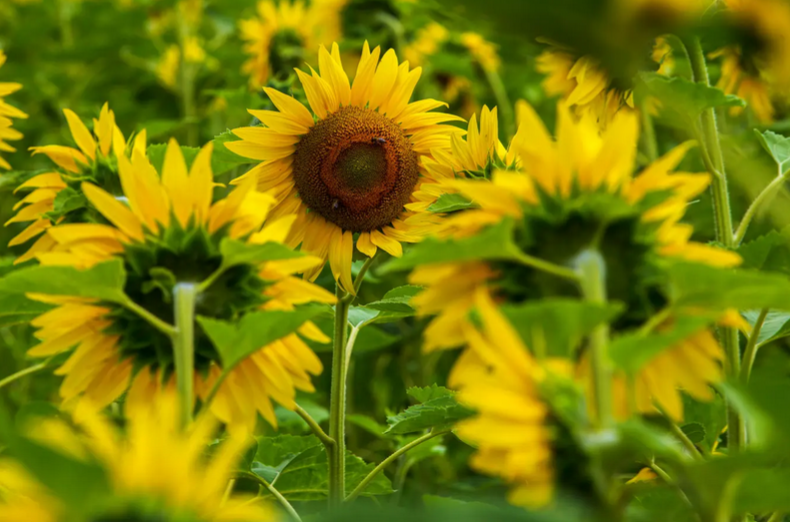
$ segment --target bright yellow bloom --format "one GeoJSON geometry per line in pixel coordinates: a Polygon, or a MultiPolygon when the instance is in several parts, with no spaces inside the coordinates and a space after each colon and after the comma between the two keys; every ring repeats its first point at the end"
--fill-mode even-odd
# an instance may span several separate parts
{"type": "Polygon", "coordinates": [[[178,76],[180,65],[180,59],[181,53],[178,45],[174,44],[167,47],[162,55],[156,67],[156,73],[161,83],[172,90],[176,90],[178,85],[178,76]]]}
{"type": "Polygon", "coordinates": [[[442,44],[447,41],[450,35],[448,30],[443,26],[436,22],[431,22],[417,32],[416,37],[404,50],[404,58],[413,66],[421,66],[425,58],[434,55],[439,49],[442,44]]]}
{"type": "Polygon", "coordinates": [[[657,72],[662,75],[671,76],[674,74],[676,63],[674,58],[672,55],[672,47],[664,36],[656,39],[651,56],[654,62],[659,63],[659,68],[657,72]]]}
{"type": "MultiPolygon", "coordinates": [[[[36,237],[40,236],[27,252],[17,259],[16,264],[31,260],[38,254],[50,251],[55,245],[54,239],[43,232],[55,224],[50,214],[55,211],[55,201],[59,194],[66,189],[77,190],[81,181],[91,181],[111,191],[119,186],[118,167],[118,157],[125,157],[136,151],[144,154],[146,146],[146,132],[141,132],[135,137],[132,144],[128,144],[116,123],[114,114],[105,102],[98,119],[93,119],[92,133],[72,110],[64,109],[64,113],[77,148],[55,145],[32,147],[33,154],[45,154],[57,165],[57,170],[35,176],[18,187],[15,192],[30,190],[28,195],[15,205],[16,215],[5,224],[32,222],[24,230],[9,242],[9,246],[21,245],[36,237]]],[[[56,220],[63,220],[67,214],[72,216],[85,210],[83,206],[77,204],[74,209],[58,216],[56,220]]]]}
{"type": "Polygon", "coordinates": [[[554,475],[552,465],[551,435],[547,426],[548,408],[540,399],[536,377],[540,372],[537,364],[513,327],[497,309],[484,289],[476,292],[475,304],[482,320],[482,330],[467,324],[464,334],[469,346],[458,365],[463,371],[455,371],[454,385],[460,388],[458,399],[477,410],[477,416],[457,424],[456,434],[478,448],[471,460],[471,465],[482,472],[501,477],[512,486],[507,499],[513,504],[532,507],[546,505],[552,498],[554,475]]]}
{"type": "MultiPolygon", "coordinates": [[[[771,98],[771,84],[760,71],[752,66],[752,73],[748,73],[742,66],[743,58],[740,50],[735,47],[728,47],[711,54],[711,58],[722,58],[721,75],[716,87],[729,94],[734,94],[746,101],[756,117],[761,122],[766,124],[773,122],[775,110],[771,98]]],[[[743,112],[743,107],[731,107],[730,114],[737,115],[743,112]]]]}
{"type": "MultiPolygon", "coordinates": [[[[440,228],[454,237],[472,236],[485,227],[512,219],[526,227],[522,248],[526,254],[562,265],[569,263],[596,236],[616,256],[606,261],[629,259],[624,265],[612,268],[610,298],[630,303],[632,289],[642,287],[640,266],[649,259],[666,257],[721,266],[738,265],[740,257],[731,252],[690,241],[692,227],[680,222],[688,202],[705,189],[710,181],[708,174],[672,173],[688,150],[689,144],[679,146],[634,176],[638,131],[636,113],[620,111],[604,132],[589,118],[574,119],[567,106],[560,104],[558,109],[557,140],[553,140],[532,108],[525,104],[520,107],[521,133],[529,139],[515,140],[516,153],[521,162],[521,172],[496,170],[491,179],[457,179],[443,182],[475,204],[476,208],[458,212],[445,219],[440,228]],[[609,207],[620,205],[631,210],[633,218],[595,217],[609,207]],[[588,203],[604,197],[612,199],[607,203],[587,207],[588,203]],[[657,193],[668,193],[662,200],[654,199],[657,193]]],[[[460,345],[477,288],[487,285],[498,299],[520,302],[540,297],[574,295],[576,291],[553,283],[545,286],[526,268],[504,262],[470,261],[418,267],[410,277],[410,282],[428,287],[412,300],[421,315],[437,315],[425,331],[425,349],[430,351],[460,345]]],[[[721,375],[699,370],[700,387],[717,380],[721,375]]],[[[681,378],[670,383],[686,386],[687,382],[681,378]]]]}
{"type": "MultiPolygon", "coordinates": [[[[225,236],[255,244],[284,241],[296,217],[282,216],[266,221],[275,198],[255,190],[252,180],[237,187],[224,199],[212,202],[211,143],[202,149],[188,171],[179,146],[172,140],[166,151],[161,177],[143,155],[136,151],[130,160],[118,155],[121,199],[90,183],[82,183],[82,192],[108,224],[87,223],[61,224],[47,230],[57,247],[36,256],[43,265],[66,265],[82,268],[113,258],[124,259],[129,275],[125,290],[131,299],[168,323],[173,321],[168,295],[148,287],[158,285],[153,273],[165,270],[177,281],[205,281],[222,263],[217,245],[225,236]]],[[[111,304],[67,296],[33,295],[29,297],[57,306],[32,321],[41,342],[27,353],[42,358],[69,351],[71,357],[54,373],[65,376],[60,392],[66,404],[83,400],[102,408],[128,390],[127,405],[147,401],[159,388],[172,386],[172,351],[168,337],[132,313],[111,304]]],[[[309,374],[317,375],[323,370],[320,360],[295,333],[263,347],[236,367],[221,384],[211,411],[227,423],[254,425],[257,411],[273,425],[277,425],[270,398],[293,410],[295,390],[313,391],[309,374]]],[[[292,275],[321,263],[320,258],[302,257],[297,259],[267,262],[259,266],[243,265],[227,276],[218,278],[203,291],[197,313],[226,321],[247,310],[287,310],[306,302],[334,303],[335,295],[292,275]]],[[[221,374],[221,361],[208,337],[197,328],[195,390],[204,399],[221,374]]],[[[298,330],[305,336],[324,343],[329,340],[310,322],[298,330]]]]}
{"type": "Polygon", "coordinates": [[[461,35],[461,43],[467,48],[474,58],[484,70],[495,72],[499,69],[501,62],[494,44],[486,40],[479,34],[472,32],[466,32],[461,35]]]}
{"type": "MultiPolygon", "coordinates": [[[[0,152],[14,152],[16,149],[6,142],[11,141],[15,141],[22,138],[22,134],[18,131],[12,128],[13,121],[12,118],[28,118],[26,114],[15,107],[7,103],[4,99],[5,96],[12,94],[22,88],[22,85],[18,83],[0,82],[0,152]]],[[[0,156],[0,168],[7,169],[11,168],[10,164],[0,156]]],[[[1,69],[7,58],[4,52],[0,49],[0,67],[1,69]]]]}
{"type": "Polygon", "coordinates": [[[536,70],[546,75],[542,85],[545,92],[550,96],[559,96],[580,115],[588,115],[598,121],[601,128],[605,128],[617,112],[633,110],[633,93],[612,87],[611,79],[601,67],[596,60],[589,56],[577,56],[569,50],[552,48],[543,52],[536,60],[536,70]]]}
{"type": "MultiPolygon", "coordinates": [[[[312,75],[297,71],[313,113],[294,98],[270,88],[264,89],[279,111],[249,111],[265,126],[241,128],[232,131],[243,140],[225,144],[229,149],[242,156],[263,161],[245,176],[257,179],[259,190],[273,191],[278,201],[273,216],[298,215],[287,243],[328,261],[336,281],[347,291],[352,291],[351,266],[354,245],[364,255],[372,257],[379,247],[394,256],[402,255],[401,243],[418,241],[437,218],[430,213],[404,210],[425,178],[422,163],[437,148],[450,148],[450,135],[461,130],[443,123],[462,119],[449,114],[428,112],[445,104],[435,100],[409,101],[421,73],[421,68],[410,70],[407,62],[399,65],[395,51],[389,50],[382,56],[379,47],[371,51],[366,43],[352,85],[343,70],[338,45],[334,44],[331,53],[322,47],[319,53],[320,74],[311,69],[312,75]]],[[[320,266],[305,274],[311,278],[318,277],[320,266]]]]}
{"type": "Polygon", "coordinates": [[[301,65],[308,54],[320,45],[327,44],[340,39],[341,35],[340,13],[347,0],[319,0],[307,5],[301,0],[281,0],[277,2],[270,0],[260,0],[257,7],[259,17],[239,22],[241,37],[245,41],[244,52],[251,56],[243,66],[242,71],[250,76],[250,86],[258,88],[266,84],[271,74],[290,72],[291,67],[301,65]]]}
{"type": "MultiPolygon", "coordinates": [[[[225,495],[228,483],[247,443],[244,437],[232,437],[223,442],[212,457],[206,458],[206,450],[217,428],[216,423],[205,414],[187,431],[180,430],[178,423],[180,418],[173,395],[166,395],[153,402],[128,408],[126,431],[122,433],[106,419],[88,411],[74,418],[79,431],[59,419],[41,419],[27,427],[33,438],[75,459],[96,463],[106,472],[109,484],[107,496],[89,507],[89,520],[142,520],[152,516],[164,520],[191,520],[203,522],[267,522],[277,519],[269,508],[252,499],[225,495]]],[[[0,489],[4,490],[4,502],[0,502],[0,519],[6,522],[69,522],[76,519],[70,508],[52,494],[23,467],[14,460],[0,461],[0,489]]]]}

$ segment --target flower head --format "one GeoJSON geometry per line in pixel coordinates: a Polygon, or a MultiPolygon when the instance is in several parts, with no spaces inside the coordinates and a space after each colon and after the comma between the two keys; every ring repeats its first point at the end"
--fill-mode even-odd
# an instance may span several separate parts
{"type": "MultiPolygon", "coordinates": [[[[213,201],[213,178],[210,165],[212,150],[210,143],[200,151],[189,170],[178,145],[173,140],[167,147],[161,176],[142,153],[118,157],[122,195],[121,199],[86,181],[80,189],[103,218],[104,223],[59,224],[46,231],[56,245],[51,251],[36,254],[41,264],[86,267],[114,258],[122,258],[128,274],[125,291],[132,301],[163,321],[173,323],[172,287],[179,282],[207,282],[196,305],[198,315],[229,321],[251,310],[289,310],[299,304],[314,301],[334,303],[333,294],[291,275],[322,262],[312,257],[231,266],[215,275],[223,266],[220,244],[225,237],[253,244],[283,241],[296,217],[290,215],[266,221],[275,198],[255,190],[251,181],[240,185],[225,198],[213,201]]],[[[32,295],[37,299],[57,306],[32,321],[41,342],[28,353],[39,358],[69,351],[72,355],[55,373],[66,376],[59,392],[66,403],[83,400],[102,408],[128,390],[127,403],[146,401],[154,392],[173,385],[173,355],[169,337],[129,310],[112,304],[68,296],[32,295]]],[[[219,388],[211,410],[224,421],[234,424],[254,424],[258,411],[273,425],[277,425],[270,398],[291,409],[296,389],[312,391],[309,374],[319,374],[323,368],[317,357],[296,334],[290,334],[260,349],[232,370],[219,388]]],[[[197,326],[195,356],[195,390],[204,399],[221,374],[221,359],[206,334],[197,326]]],[[[329,341],[315,326],[308,322],[299,330],[303,335],[322,342],[329,341]]]]}
{"type": "MultiPolygon", "coordinates": [[[[11,141],[15,141],[22,138],[22,134],[18,131],[12,128],[13,118],[28,118],[26,114],[15,107],[7,103],[4,99],[5,96],[12,94],[22,88],[22,85],[18,83],[0,82],[0,152],[14,152],[16,149],[6,142],[11,141]]],[[[11,165],[4,159],[0,155],[0,168],[6,169],[10,169],[11,165]]],[[[4,52],[0,49],[0,67],[1,69],[7,58],[4,52]]]]}
{"type": "MultiPolygon", "coordinates": [[[[311,76],[297,69],[312,112],[294,98],[270,88],[264,89],[279,111],[249,111],[265,125],[233,130],[243,140],[225,144],[239,155],[263,161],[245,176],[257,179],[260,190],[272,190],[278,201],[273,216],[296,214],[297,218],[287,243],[301,246],[301,250],[329,261],[334,277],[345,290],[352,291],[351,266],[354,244],[361,253],[373,257],[379,247],[396,257],[402,254],[401,242],[418,242],[435,218],[432,214],[405,210],[425,177],[422,161],[436,148],[449,147],[450,135],[461,130],[444,124],[461,118],[449,114],[428,112],[445,104],[435,100],[409,101],[421,74],[421,68],[410,70],[407,62],[400,65],[393,49],[383,54],[378,46],[372,52],[366,43],[352,84],[343,70],[338,45],[334,44],[331,52],[322,47],[319,52],[320,74],[311,69],[311,76]]],[[[307,273],[308,277],[317,277],[320,266],[307,273]]]]}

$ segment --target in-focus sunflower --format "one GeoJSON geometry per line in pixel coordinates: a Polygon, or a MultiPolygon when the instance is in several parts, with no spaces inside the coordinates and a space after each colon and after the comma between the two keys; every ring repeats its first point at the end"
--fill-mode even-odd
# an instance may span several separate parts
{"type": "Polygon", "coordinates": [[[256,18],[240,21],[241,38],[245,41],[244,50],[250,57],[243,66],[242,71],[249,76],[251,86],[257,88],[266,84],[271,76],[290,74],[291,70],[304,62],[318,45],[327,44],[340,39],[340,13],[345,1],[331,0],[318,1],[307,4],[303,1],[281,0],[277,2],[270,0],[261,0],[257,6],[258,14],[256,18]]]}
{"type": "Polygon", "coordinates": [[[155,520],[205,522],[268,522],[277,518],[269,508],[252,499],[226,494],[228,483],[247,443],[243,436],[230,436],[210,458],[206,456],[208,445],[212,442],[217,426],[207,415],[202,415],[187,432],[180,429],[175,397],[167,394],[156,401],[128,409],[126,429],[123,434],[105,418],[88,412],[75,418],[76,427],[56,419],[37,419],[26,427],[34,440],[79,461],[96,466],[106,474],[108,484],[100,493],[88,497],[86,504],[78,506],[70,505],[50,490],[19,462],[8,459],[0,462],[0,488],[3,492],[0,508],[0,520],[7,522],[73,522],[96,520],[155,520]]]}
{"type": "MultiPolygon", "coordinates": [[[[760,122],[769,123],[773,121],[775,112],[772,100],[775,96],[786,97],[790,83],[790,39],[786,36],[790,30],[790,5],[781,0],[726,0],[726,13],[730,21],[741,34],[744,44],[722,48],[711,55],[712,58],[722,57],[721,74],[717,86],[729,94],[735,94],[745,100],[760,122]]],[[[730,112],[737,115],[743,108],[733,107],[730,112]]]]}
{"type": "MultiPolygon", "coordinates": [[[[18,131],[12,128],[13,122],[12,118],[28,118],[27,114],[6,102],[3,97],[12,94],[22,88],[22,84],[7,82],[0,82],[0,152],[14,152],[16,149],[6,142],[11,141],[15,141],[22,138],[22,134],[18,131]]],[[[0,69],[7,60],[7,55],[0,49],[0,69]]],[[[0,156],[0,168],[7,169],[11,168],[10,164],[0,156]]]]}
{"type": "MultiPolygon", "coordinates": [[[[487,226],[512,224],[515,244],[526,254],[562,266],[571,264],[577,255],[594,244],[607,263],[607,296],[624,303],[629,312],[614,325],[620,331],[639,326],[665,306],[667,299],[656,279],[664,260],[675,258],[718,266],[736,266],[741,260],[736,254],[691,241],[692,227],[679,222],[689,201],[706,188],[710,181],[708,174],[672,173],[682,159],[690,144],[681,145],[645,168],[638,176],[633,175],[638,133],[636,114],[620,111],[603,133],[589,117],[576,121],[567,106],[559,104],[557,141],[553,141],[535,112],[527,104],[522,107],[522,131],[529,139],[517,140],[516,151],[521,163],[521,172],[495,171],[490,182],[483,179],[459,179],[447,182],[477,207],[447,217],[441,228],[453,236],[464,237],[476,234],[487,226]]],[[[512,261],[471,261],[418,267],[410,277],[410,282],[428,287],[412,300],[422,315],[437,315],[425,331],[426,351],[461,345],[477,287],[487,286],[497,300],[517,303],[548,297],[580,297],[579,289],[570,281],[512,261]]],[[[687,388],[685,379],[668,374],[661,383],[669,389],[687,388]]],[[[688,369],[706,384],[710,375],[699,366],[688,369]]]]}
{"type": "MultiPolygon", "coordinates": [[[[431,99],[408,103],[421,73],[421,68],[410,70],[407,62],[400,64],[394,51],[389,49],[382,57],[379,47],[372,50],[365,44],[352,86],[343,69],[338,46],[334,43],[331,54],[322,46],[319,52],[320,74],[311,69],[311,75],[296,70],[313,113],[294,98],[270,88],[264,89],[280,112],[250,110],[265,126],[241,128],[232,131],[243,140],[225,144],[230,149],[241,156],[264,161],[244,176],[257,179],[259,190],[273,191],[278,202],[272,216],[298,215],[287,243],[329,261],[336,281],[347,291],[352,291],[351,266],[354,244],[363,255],[373,257],[378,247],[395,256],[402,255],[401,243],[418,241],[436,219],[431,213],[405,210],[422,182],[422,162],[435,148],[450,148],[450,135],[461,130],[443,123],[462,119],[450,114],[428,112],[445,104],[431,99]]],[[[321,269],[319,265],[305,275],[315,278],[321,269]]]]}
{"type": "Polygon", "coordinates": [[[84,222],[93,221],[97,214],[79,190],[80,182],[89,181],[118,196],[122,191],[118,170],[118,158],[129,156],[134,150],[145,154],[146,142],[146,131],[137,134],[132,143],[128,143],[115,122],[115,115],[105,102],[98,120],[94,119],[93,134],[73,111],[64,108],[64,113],[77,148],[55,145],[50,145],[30,148],[34,154],[44,153],[57,165],[58,169],[33,177],[18,187],[15,192],[30,191],[14,208],[18,212],[6,224],[31,222],[26,228],[9,242],[9,246],[21,245],[36,237],[40,237],[28,251],[17,259],[15,263],[21,263],[34,258],[37,254],[50,251],[55,245],[54,239],[43,233],[56,223],[84,222]]]}
{"type": "Polygon", "coordinates": [[[633,94],[631,90],[616,87],[607,73],[593,57],[579,55],[572,50],[553,45],[536,58],[536,70],[546,76],[541,85],[548,96],[559,96],[568,106],[573,108],[580,115],[589,115],[599,122],[601,127],[605,128],[616,113],[622,110],[627,111],[634,109],[633,94]]]}
{"type": "Polygon", "coordinates": [[[549,409],[540,398],[536,376],[540,374],[540,369],[514,328],[498,310],[486,292],[481,289],[476,292],[475,304],[481,320],[482,328],[466,325],[464,335],[469,347],[464,356],[463,372],[456,372],[454,385],[460,389],[459,400],[473,407],[478,413],[473,418],[462,421],[456,427],[457,435],[478,448],[470,462],[473,467],[485,473],[501,477],[511,486],[508,499],[512,504],[533,507],[544,505],[550,501],[553,493],[554,473],[552,464],[551,433],[548,424],[549,409]]]}
{"type": "MultiPolygon", "coordinates": [[[[167,147],[161,177],[143,154],[135,152],[131,160],[118,155],[122,196],[118,198],[86,181],[80,189],[108,224],[92,223],[59,224],[46,232],[57,245],[50,251],[35,255],[42,264],[86,267],[113,258],[122,258],[128,273],[125,292],[136,303],[164,321],[173,324],[172,289],[175,283],[211,281],[198,298],[197,314],[230,321],[251,310],[289,310],[299,304],[315,301],[333,303],[333,294],[291,275],[321,263],[320,259],[307,256],[289,260],[230,266],[218,276],[214,273],[223,265],[218,245],[226,237],[257,244],[283,241],[296,217],[281,216],[262,227],[275,198],[255,190],[252,180],[237,187],[226,198],[212,203],[211,144],[201,149],[189,172],[179,147],[173,140],[167,147]]],[[[42,358],[69,351],[71,357],[54,373],[65,376],[59,392],[66,403],[84,400],[102,408],[128,390],[127,403],[145,402],[160,388],[173,385],[173,352],[169,337],[128,309],[106,303],[66,296],[31,295],[35,299],[57,306],[32,321],[41,342],[27,353],[42,358]]],[[[254,425],[257,411],[273,425],[277,425],[270,398],[292,410],[296,389],[313,391],[310,377],[323,371],[319,359],[295,333],[264,347],[233,369],[219,388],[211,410],[226,423],[254,425]]],[[[198,324],[195,343],[195,389],[198,396],[205,399],[221,373],[221,360],[209,339],[198,324]]],[[[305,323],[299,333],[318,341],[329,341],[313,324],[305,323]]]]}

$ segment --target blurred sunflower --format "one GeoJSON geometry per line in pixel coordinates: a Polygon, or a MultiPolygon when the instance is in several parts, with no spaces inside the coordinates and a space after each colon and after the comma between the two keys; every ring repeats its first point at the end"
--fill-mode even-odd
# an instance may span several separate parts
{"type": "Polygon", "coordinates": [[[307,4],[302,1],[281,0],[276,3],[271,0],[262,0],[257,5],[258,17],[239,22],[241,37],[245,41],[244,50],[251,57],[243,65],[242,72],[249,75],[250,85],[255,88],[259,88],[267,83],[270,76],[289,74],[292,69],[302,64],[319,44],[328,44],[341,38],[340,12],[346,1],[338,0],[320,0],[307,4]]]}
{"type": "MultiPolygon", "coordinates": [[[[790,30],[790,5],[781,0],[726,0],[726,13],[735,27],[742,35],[743,45],[725,47],[711,54],[711,58],[722,58],[721,73],[717,86],[729,94],[735,94],[746,101],[759,121],[763,123],[773,122],[774,112],[772,97],[778,95],[786,97],[790,83],[790,39],[787,35],[790,30]]],[[[744,109],[737,107],[731,109],[731,113],[737,114],[744,109]]]]}
{"type": "Polygon", "coordinates": [[[134,139],[132,143],[128,143],[116,123],[114,114],[105,102],[98,119],[93,119],[93,134],[72,110],[63,109],[73,138],[78,148],[55,145],[32,147],[33,154],[45,154],[60,168],[56,171],[49,172],[35,176],[18,187],[15,192],[31,190],[29,194],[13,207],[18,212],[5,224],[33,222],[9,242],[9,246],[21,245],[36,237],[41,236],[26,253],[19,257],[15,262],[20,263],[33,259],[37,254],[50,251],[55,245],[54,239],[43,233],[56,223],[83,222],[90,221],[92,212],[85,197],[79,192],[79,185],[84,181],[90,181],[117,195],[122,191],[118,173],[118,158],[129,156],[134,150],[145,154],[146,134],[143,130],[134,139]]]}
{"type": "MultiPolygon", "coordinates": [[[[679,222],[689,201],[707,187],[710,181],[708,174],[672,173],[682,159],[690,144],[680,145],[633,177],[638,135],[637,114],[622,111],[616,115],[607,129],[601,132],[591,117],[575,119],[566,105],[558,105],[558,141],[553,141],[533,109],[525,104],[521,106],[522,131],[530,139],[516,140],[515,148],[521,163],[521,172],[496,170],[489,181],[482,179],[457,179],[444,182],[476,206],[446,218],[441,228],[454,237],[472,236],[487,226],[514,222],[516,244],[524,254],[564,266],[594,243],[607,262],[607,296],[625,303],[630,313],[615,325],[619,330],[639,326],[667,301],[653,282],[663,259],[676,258],[718,266],[736,266],[741,258],[732,252],[690,241],[693,227],[679,222]]],[[[470,261],[418,267],[410,276],[410,282],[428,287],[412,300],[421,315],[438,315],[425,330],[425,349],[429,351],[461,345],[476,290],[486,285],[498,300],[517,303],[545,297],[579,297],[579,290],[573,282],[513,261],[470,261]]],[[[685,378],[665,374],[661,384],[670,390],[686,385],[685,378]]],[[[700,367],[688,367],[690,371],[706,384],[711,374],[700,367]]]]}
{"type": "Polygon", "coordinates": [[[461,42],[468,50],[473,57],[485,71],[497,71],[502,64],[495,45],[485,39],[482,35],[472,32],[467,32],[462,34],[460,38],[461,42]]]}
{"type": "MultiPolygon", "coordinates": [[[[128,274],[125,290],[132,301],[160,319],[173,324],[172,289],[176,283],[210,281],[198,300],[197,314],[229,321],[249,310],[287,310],[306,302],[334,303],[334,295],[291,274],[319,265],[322,260],[308,256],[258,265],[241,264],[215,274],[223,266],[218,244],[226,237],[257,244],[283,241],[296,217],[282,216],[263,225],[275,200],[272,196],[255,191],[252,180],[237,187],[228,197],[212,203],[211,143],[199,152],[189,172],[179,146],[173,141],[167,146],[161,177],[141,153],[135,152],[131,160],[118,155],[121,195],[117,197],[91,183],[82,182],[81,191],[108,224],[90,223],[59,224],[46,231],[56,245],[52,250],[35,255],[42,264],[86,267],[111,258],[122,258],[128,274]]],[[[33,320],[40,343],[27,352],[33,357],[46,357],[69,351],[71,357],[54,373],[66,376],[59,391],[66,404],[83,400],[103,408],[128,389],[127,404],[144,403],[161,388],[173,386],[173,351],[169,337],[133,312],[119,306],[70,296],[30,295],[35,299],[57,306],[33,320]]],[[[270,398],[293,410],[295,389],[313,391],[310,377],[323,371],[319,359],[295,333],[264,347],[238,365],[220,385],[211,411],[228,424],[254,425],[257,411],[274,426],[277,424],[270,398]]],[[[221,362],[213,344],[198,325],[196,332],[195,365],[195,391],[204,400],[221,374],[221,362]]],[[[299,333],[320,343],[329,341],[312,323],[306,323],[299,333]]]]}
{"type": "Polygon", "coordinates": [[[87,413],[75,418],[76,427],[55,419],[38,419],[26,427],[34,440],[79,461],[98,466],[106,475],[107,487],[86,505],[72,506],[61,500],[19,462],[8,459],[0,462],[0,487],[4,492],[0,507],[0,519],[6,522],[70,522],[82,519],[87,512],[87,520],[187,520],[197,522],[264,522],[277,519],[270,509],[253,499],[227,495],[226,490],[235,467],[248,443],[243,436],[232,437],[223,442],[213,456],[206,458],[206,452],[217,427],[205,414],[186,432],[178,427],[179,419],[174,396],[165,396],[144,406],[128,408],[125,433],[121,432],[106,419],[96,414],[87,413]]]}
{"type": "Polygon", "coordinates": [[[450,32],[442,25],[434,21],[428,24],[417,31],[415,38],[404,50],[404,58],[408,61],[411,66],[420,66],[424,62],[426,58],[436,54],[439,50],[442,44],[448,40],[450,36],[450,32]]]}
{"type": "Polygon", "coordinates": [[[463,332],[470,348],[464,353],[463,374],[457,372],[455,385],[460,389],[458,399],[477,410],[477,415],[458,424],[455,431],[458,436],[476,446],[477,450],[470,462],[473,467],[485,473],[501,477],[511,486],[507,500],[516,505],[534,507],[542,506],[550,501],[553,493],[554,473],[552,464],[551,433],[548,424],[549,409],[540,399],[536,375],[540,375],[540,369],[514,328],[498,310],[486,291],[480,289],[476,292],[475,303],[483,328],[466,325],[463,332]]]}
{"type": "MultiPolygon", "coordinates": [[[[232,131],[243,140],[225,144],[229,149],[241,156],[264,161],[243,177],[256,179],[260,190],[273,191],[278,201],[273,216],[296,214],[297,218],[287,243],[329,261],[335,279],[345,291],[353,291],[351,268],[354,244],[361,253],[372,258],[378,247],[395,256],[402,255],[401,242],[417,242],[437,219],[432,213],[404,210],[421,184],[422,162],[435,148],[450,147],[450,136],[461,130],[443,123],[462,119],[450,114],[428,112],[445,104],[431,99],[408,103],[421,73],[420,67],[410,71],[407,62],[400,64],[394,51],[389,49],[380,60],[381,49],[377,47],[371,52],[366,42],[352,86],[343,69],[337,44],[333,45],[331,54],[322,46],[319,52],[320,74],[311,69],[312,76],[297,70],[312,112],[294,98],[270,88],[264,89],[279,111],[248,111],[266,126],[241,128],[232,131]]],[[[316,278],[323,266],[318,266],[306,273],[309,278],[316,278]]]]}
{"type": "MultiPolygon", "coordinates": [[[[28,118],[27,114],[12,106],[4,100],[5,96],[12,94],[22,88],[22,85],[18,83],[0,82],[0,152],[15,152],[16,149],[7,143],[7,141],[15,141],[22,138],[22,134],[18,131],[12,128],[13,122],[12,118],[28,118]]],[[[7,60],[7,55],[0,49],[0,69],[7,60]]],[[[0,156],[0,167],[6,169],[11,169],[10,164],[0,156]]]]}

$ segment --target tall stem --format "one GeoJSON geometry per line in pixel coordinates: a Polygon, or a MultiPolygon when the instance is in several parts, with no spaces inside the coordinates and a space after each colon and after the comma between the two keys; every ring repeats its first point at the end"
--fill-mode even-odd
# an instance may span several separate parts
{"type": "MultiPolygon", "coordinates": [[[[612,375],[612,368],[608,353],[609,326],[605,323],[597,327],[591,335],[590,342],[594,395],[597,417],[596,421],[598,429],[610,426],[613,418],[612,410],[613,402],[611,385],[612,375]]],[[[579,255],[577,262],[577,270],[579,274],[582,291],[588,301],[596,303],[605,303],[607,298],[606,293],[606,270],[604,258],[596,251],[588,250],[579,255]]]]}
{"type": "Polygon", "coordinates": [[[179,283],[174,288],[175,332],[173,336],[174,357],[176,376],[176,385],[178,394],[183,426],[187,426],[191,423],[194,404],[194,339],[195,307],[197,292],[197,285],[190,283],[179,283]]]}
{"type": "Polygon", "coordinates": [[[337,302],[335,312],[330,407],[329,430],[329,437],[336,442],[329,452],[329,507],[337,507],[345,497],[345,435],[346,377],[347,373],[346,360],[346,345],[348,314],[350,300],[346,299],[347,295],[337,284],[336,288],[337,302]]]}
{"type": "MultiPolygon", "coordinates": [[[[716,123],[715,111],[711,108],[703,112],[701,121],[704,147],[708,154],[714,170],[711,174],[713,179],[712,194],[717,240],[729,248],[734,246],[735,242],[725,166],[716,123]]],[[[725,355],[725,371],[728,377],[737,380],[740,376],[740,365],[741,361],[738,331],[732,327],[722,327],[719,332],[725,355]]],[[[694,36],[687,45],[695,82],[710,85],[704,54],[699,38],[694,36]]],[[[745,443],[745,425],[739,413],[730,403],[727,410],[727,418],[729,429],[728,444],[732,450],[739,451],[745,443]]]]}

